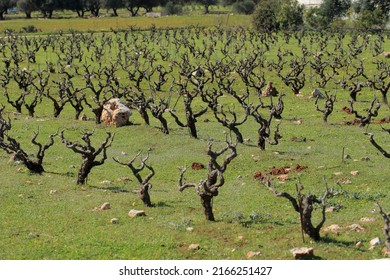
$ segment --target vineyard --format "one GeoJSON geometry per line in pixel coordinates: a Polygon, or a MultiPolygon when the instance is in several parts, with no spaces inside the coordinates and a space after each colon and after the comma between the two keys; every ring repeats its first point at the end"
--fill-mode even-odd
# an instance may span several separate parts
{"type": "Polygon", "coordinates": [[[373,259],[385,257],[390,246],[389,235],[388,157],[390,152],[388,91],[390,86],[389,32],[368,33],[349,31],[300,31],[263,34],[244,28],[224,28],[217,25],[212,27],[195,26],[175,29],[152,28],[148,30],[129,29],[102,33],[61,32],[44,35],[29,35],[6,31],[0,39],[1,67],[0,123],[1,211],[0,259],[292,259],[291,249],[295,247],[313,247],[315,259],[373,259]],[[119,100],[130,109],[130,118],[122,125],[101,118],[112,99],[119,100]],[[378,237],[382,242],[374,246],[369,242],[378,237]]]}

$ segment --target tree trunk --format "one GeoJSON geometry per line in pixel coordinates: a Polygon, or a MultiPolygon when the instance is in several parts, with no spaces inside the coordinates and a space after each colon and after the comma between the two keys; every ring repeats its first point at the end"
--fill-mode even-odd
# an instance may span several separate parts
{"type": "Polygon", "coordinates": [[[150,187],[150,184],[145,184],[141,189],[139,193],[140,197],[143,202],[145,206],[150,207],[152,207],[153,206],[151,202],[150,196],[148,192],[150,187]]]}
{"type": "Polygon", "coordinates": [[[27,168],[32,172],[38,174],[40,174],[44,172],[44,170],[43,166],[39,163],[29,160],[24,160],[24,162],[27,168]]]}
{"type": "Polygon", "coordinates": [[[87,159],[83,159],[83,161],[78,173],[77,182],[77,184],[82,185],[86,184],[86,180],[93,166],[91,162],[87,159]]]}
{"type": "Polygon", "coordinates": [[[309,235],[309,237],[315,241],[319,241],[321,239],[320,234],[320,228],[315,228],[312,223],[311,220],[311,216],[313,209],[313,202],[309,195],[309,197],[304,198],[301,203],[302,203],[301,207],[302,215],[302,227],[305,233],[309,235]]]}
{"type": "Polygon", "coordinates": [[[204,213],[206,217],[206,220],[211,221],[215,221],[215,219],[213,213],[212,204],[212,200],[213,196],[205,194],[203,194],[199,197],[201,197],[201,202],[204,209],[204,213]]]}
{"type": "Polygon", "coordinates": [[[161,123],[162,127],[161,129],[164,134],[169,134],[168,124],[165,118],[161,117],[158,118],[161,123]]]}

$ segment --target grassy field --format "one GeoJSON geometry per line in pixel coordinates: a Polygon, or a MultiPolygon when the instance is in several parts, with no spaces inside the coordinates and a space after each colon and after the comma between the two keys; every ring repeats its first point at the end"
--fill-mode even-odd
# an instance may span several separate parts
{"type": "MultiPolygon", "coordinates": [[[[33,14],[31,19],[24,18],[23,14],[11,15],[7,17],[5,21],[0,21],[0,32],[7,30],[13,30],[18,32],[30,26],[34,26],[37,30],[37,33],[68,32],[73,30],[101,32],[115,30],[125,30],[131,27],[137,29],[149,29],[154,26],[160,28],[179,28],[187,26],[208,26],[219,25],[227,27],[242,26],[248,27],[250,24],[250,16],[244,15],[234,14],[222,7],[212,6],[210,14],[206,15],[203,12],[202,7],[196,6],[188,6],[182,15],[173,16],[147,17],[141,11],[139,16],[134,17],[130,17],[128,10],[119,10],[118,17],[111,16],[110,12],[102,11],[100,18],[86,16],[83,18],[76,17],[75,13],[67,12],[61,12],[55,13],[52,19],[43,19],[39,13],[33,14]]],[[[157,8],[156,12],[160,12],[157,8]]]]}
{"type": "MultiPolygon", "coordinates": [[[[225,174],[226,182],[213,202],[216,223],[205,221],[199,197],[192,188],[179,193],[177,186],[180,165],[190,167],[193,162],[207,163],[206,147],[211,138],[216,150],[224,146],[224,128],[214,118],[210,111],[197,120],[199,139],[190,138],[186,128],[180,128],[168,114],[170,135],[162,134],[158,120],[151,118],[151,126],[145,125],[139,114],[134,110],[130,125],[116,128],[94,123],[92,113],[85,107],[88,121],[74,120],[74,110],[68,103],[58,119],[52,117],[53,104],[46,98],[38,105],[35,116],[30,118],[23,106],[22,114],[16,114],[4,96],[0,96],[0,103],[6,106],[3,117],[10,115],[12,128],[9,134],[15,137],[28,153],[35,153],[36,148],[30,141],[35,131],[41,131],[37,141],[45,143],[54,131],[65,129],[65,137],[76,143],[84,131],[96,131],[91,141],[98,147],[108,131],[116,134],[105,164],[93,169],[85,186],[75,184],[81,157],[65,147],[57,136],[54,146],[47,151],[43,165],[46,171],[41,175],[33,175],[24,166],[12,161],[3,150],[0,154],[0,167],[2,171],[0,194],[2,204],[1,211],[0,259],[245,259],[248,251],[262,252],[256,259],[293,259],[289,249],[302,246],[313,247],[316,259],[375,259],[383,257],[380,246],[370,250],[369,241],[376,237],[384,238],[382,230],[384,223],[374,202],[379,201],[385,210],[390,210],[388,190],[388,161],[369,143],[367,133],[375,133],[375,139],[390,151],[389,139],[378,124],[372,124],[365,128],[345,124],[354,117],[345,113],[343,107],[348,106],[349,94],[338,86],[330,84],[328,90],[338,96],[334,111],[327,123],[323,122],[321,113],[316,111],[311,93],[315,85],[309,80],[298,97],[276,77],[274,72],[263,69],[267,81],[272,80],[279,91],[285,93],[285,110],[281,121],[273,122],[273,128],[279,122],[282,138],[278,146],[267,146],[263,152],[256,145],[258,124],[251,118],[239,128],[247,141],[237,146],[238,157],[231,162],[225,174]],[[298,178],[305,188],[303,192],[321,196],[325,190],[324,178],[339,194],[327,201],[336,210],[327,214],[327,220],[321,233],[323,238],[320,242],[311,242],[307,236],[302,240],[299,217],[287,200],[275,197],[254,175],[278,167],[293,167],[299,165],[308,167],[302,171],[289,174],[287,181],[283,182],[272,176],[272,184],[276,189],[295,195],[298,178]],[[156,171],[150,195],[155,207],[146,208],[136,193],[139,185],[129,169],[117,164],[112,158],[128,161],[140,151],[144,155],[150,150],[150,163],[156,171]],[[146,217],[130,218],[127,214],[131,209],[146,210],[146,217]],[[324,230],[335,223],[341,227],[335,232],[324,230]],[[97,210],[106,201],[112,206],[109,210],[97,210]],[[200,244],[200,250],[188,250],[189,244],[200,244]],[[112,218],[118,219],[118,223],[111,223],[112,218]]],[[[60,73],[57,60],[66,59],[57,55],[60,42],[68,39],[60,36],[45,51],[39,50],[35,63],[22,62],[20,67],[43,70],[49,61],[55,65],[55,71],[50,77],[50,92],[58,91],[54,83],[65,76],[60,73]]],[[[114,39],[110,49],[106,43],[101,63],[107,65],[115,60],[120,49],[117,45],[123,34],[106,33],[114,39]]],[[[266,54],[268,60],[275,60],[277,48],[289,49],[298,55],[302,51],[293,37],[287,44],[281,37],[266,54]]],[[[102,19],[86,19],[53,30],[79,29],[88,31],[92,20],[94,30],[99,30],[98,24],[106,25],[105,30],[112,28],[102,19]],[[85,20],[85,27],[78,24],[85,20]]],[[[161,41],[151,41],[146,49],[157,50],[165,45],[172,55],[170,61],[157,60],[156,64],[167,65],[174,60],[180,61],[180,53],[174,53],[175,46],[161,41]]],[[[375,92],[367,87],[358,97],[355,107],[362,112],[367,109],[375,92]]],[[[74,84],[80,87],[84,84],[82,62],[75,59],[69,70],[75,75],[74,84]],[[79,66],[79,73],[75,74],[75,65],[79,66]]],[[[87,49],[83,42],[80,49],[91,68],[98,68],[93,48],[87,49]]],[[[197,182],[207,176],[207,171],[187,169],[186,182],[197,182]]],[[[110,22],[123,21],[120,29],[144,20],[142,27],[154,23],[151,19],[121,19],[109,18],[110,22]]],[[[367,71],[372,71],[374,59],[368,49],[358,56],[367,63],[367,71]]],[[[230,47],[231,55],[238,61],[252,54],[249,46],[236,53],[230,47]]],[[[389,108],[383,104],[375,120],[389,117],[389,108]]],[[[13,80],[7,87],[14,97],[21,92],[13,80]]],[[[121,84],[135,86],[119,70],[121,84]]],[[[175,110],[182,118],[185,114],[181,99],[175,110]]],[[[195,111],[207,106],[198,98],[193,105],[195,111]]],[[[217,42],[218,49],[228,37],[224,30],[217,42]]],[[[129,41],[124,51],[136,51],[136,44],[129,41]]],[[[204,65],[205,60],[191,58],[191,65],[204,65]]],[[[216,34],[214,28],[210,28],[197,40],[200,46],[204,34],[216,34]]],[[[225,97],[222,102],[227,106],[236,102],[230,97],[225,97]]],[[[241,94],[245,91],[243,84],[238,82],[234,85],[241,94]]],[[[320,209],[316,209],[313,219],[316,224],[320,219],[320,209]]],[[[169,83],[158,96],[167,97],[169,83]]],[[[166,25],[179,24],[180,17],[176,17],[166,25]]],[[[194,36],[194,28],[179,36],[194,36]]],[[[163,27],[165,18],[159,18],[156,25],[163,27]]],[[[143,80],[142,88],[149,94],[148,84],[143,80]]],[[[178,67],[174,66],[173,76],[178,80],[178,67]]],[[[96,41],[104,40],[101,34],[95,34],[96,41]]],[[[9,57],[11,52],[7,49],[3,51],[4,57],[9,57]]],[[[48,20],[41,23],[48,28],[52,21],[48,20]]],[[[212,58],[216,60],[221,54],[217,51],[212,58]]],[[[383,49],[390,48],[387,38],[383,49]]],[[[142,38],[142,32],[130,35],[142,38]]],[[[217,24],[211,16],[209,24],[217,24]]],[[[8,24],[4,28],[19,29],[8,24]]],[[[224,15],[223,21],[233,19],[224,15]]],[[[208,89],[214,88],[216,84],[209,84],[208,89]]],[[[329,50],[334,48],[329,41],[329,50]]],[[[351,39],[347,35],[345,44],[351,39]]],[[[38,22],[31,23],[39,28],[38,22]]],[[[238,36],[235,43],[241,42],[238,36]]]]}

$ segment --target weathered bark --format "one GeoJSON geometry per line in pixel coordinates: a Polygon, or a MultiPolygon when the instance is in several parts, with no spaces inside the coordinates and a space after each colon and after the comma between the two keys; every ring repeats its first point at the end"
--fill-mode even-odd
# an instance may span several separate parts
{"type": "Polygon", "coordinates": [[[207,154],[210,157],[208,165],[208,174],[207,179],[203,180],[199,184],[191,183],[184,183],[184,174],[186,171],[186,167],[179,168],[180,172],[179,183],[178,187],[181,192],[187,188],[194,187],[197,193],[200,197],[206,220],[211,221],[215,221],[212,202],[213,198],[219,194],[219,188],[224,185],[225,180],[223,174],[226,170],[228,165],[237,155],[236,148],[236,144],[234,145],[226,141],[227,142],[227,146],[219,151],[215,152],[211,150],[212,145],[211,141],[208,145],[207,154]],[[228,150],[230,150],[230,154],[226,156],[226,157],[222,164],[217,163],[217,158],[226,152],[228,150]]]}
{"type": "Polygon", "coordinates": [[[376,202],[377,205],[379,209],[379,213],[380,213],[384,220],[384,226],[383,230],[385,237],[385,244],[387,249],[390,249],[390,213],[388,213],[386,214],[383,210],[379,202],[376,202]]]}
{"type": "Polygon", "coordinates": [[[141,160],[141,164],[140,167],[136,168],[133,164],[135,160],[140,154],[141,153],[137,153],[137,155],[127,163],[124,163],[115,158],[113,158],[115,162],[116,162],[122,165],[127,166],[130,168],[134,176],[135,176],[141,187],[139,191],[138,190],[139,195],[145,206],[150,207],[154,206],[153,205],[150,198],[149,191],[152,187],[152,184],[148,182],[152,179],[151,178],[155,175],[155,172],[151,165],[146,164],[146,160],[147,161],[149,157],[149,152],[146,157],[141,160]],[[140,174],[145,168],[149,170],[151,172],[146,176],[143,180],[140,174]]]}
{"type": "Polygon", "coordinates": [[[303,232],[307,234],[312,240],[317,241],[321,240],[320,231],[326,220],[325,209],[325,199],[329,196],[333,195],[333,191],[328,189],[327,184],[326,185],[326,190],[323,196],[319,199],[313,195],[304,195],[300,192],[304,189],[298,180],[297,189],[297,198],[295,198],[287,192],[280,192],[270,186],[272,185],[268,179],[265,183],[266,187],[271,191],[278,197],[283,197],[289,200],[293,206],[294,210],[300,214],[301,225],[303,232]],[[312,213],[314,209],[314,204],[320,204],[322,211],[322,218],[319,224],[315,227],[312,223],[312,213]]]}
{"type": "Polygon", "coordinates": [[[110,147],[115,136],[108,132],[106,138],[102,144],[98,149],[92,147],[90,138],[95,132],[87,132],[82,135],[82,139],[85,143],[84,146],[78,143],[74,143],[67,140],[64,136],[64,129],[61,133],[61,138],[66,147],[72,150],[73,152],[81,154],[82,158],[82,163],[78,172],[77,184],[86,184],[87,178],[93,167],[98,166],[103,164],[107,158],[106,150],[110,147]],[[96,157],[102,153],[102,157],[100,160],[96,160],[96,157]]]}
{"type": "Polygon", "coordinates": [[[41,174],[45,171],[43,167],[43,160],[45,155],[45,151],[51,147],[54,143],[54,138],[58,132],[49,136],[50,140],[47,144],[43,146],[42,144],[37,142],[36,139],[39,135],[39,131],[34,134],[34,135],[31,141],[34,145],[38,146],[38,151],[35,159],[32,159],[31,156],[22,149],[19,142],[14,138],[8,135],[4,138],[0,138],[0,147],[9,153],[15,154],[15,158],[17,158],[32,172],[37,174],[41,174]]]}

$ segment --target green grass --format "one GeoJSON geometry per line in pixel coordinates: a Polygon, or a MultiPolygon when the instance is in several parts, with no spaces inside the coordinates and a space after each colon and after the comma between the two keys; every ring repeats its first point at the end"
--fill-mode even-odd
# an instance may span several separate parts
{"type": "MultiPolygon", "coordinates": [[[[32,176],[24,166],[9,162],[9,156],[2,150],[0,154],[0,168],[3,172],[0,187],[1,210],[0,259],[245,259],[247,251],[262,251],[261,259],[292,259],[290,248],[302,246],[313,246],[317,257],[323,259],[374,259],[382,257],[379,249],[369,250],[369,241],[378,236],[383,239],[383,220],[377,212],[372,212],[376,199],[389,212],[388,177],[388,162],[369,142],[365,132],[372,132],[385,149],[390,150],[388,135],[382,132],[379,125],[371,125],[367,128],[345,125],[353,117],[344,113],[341,108],[348,105],[348,93],[330,85],[329,90],[336,91],[337,99],[334,112],[327,123],[322,122],[322,114],[315,110],[314,101],[310,96],[313,85],[308,83],[302,92],[303,97],[297,97],[271,72],[266,72],[266,80],[274,80],[277,88],[286,93],[285,108],[280,127],[283,138],[278,146],[267,146],[265,152],[256,147],[257,125],[251,118],[240,129],[249,142],[237,145],[238,157],[231,162],[226,173],[226,182],[214,200],[215,223],[205,221],[199,197],[193,189],[178,192],[179,166],[189,166],[194,162],[207,163],[206,148],[209,140],[214,139],[214,149],[224,147],[224,129],[209,112],[198,120],[199,139],[191,139],[186,129],[178,127],[168,116],[170,135],[165,135],[160,131],[158,122],[152,118],[151,126],[146,126],[136,111],[131,118],[132,124],[121,128],[106,127],[90,121],[73,120],[74,111],[68,104],[58,119],[51,118],[52,104],[46,99],[38,106],[35,118],[28,117],[23,107],[23,115],[13,115],[13,109],[1,95],[0,104],[6,105],[6,114],[10,114],[12,122],[11,135],[17,138],[28,153],[35,153],[36,147],[30,143],[34,131],[41,130],[37,141],[46,142],[50,134],[65,128],[66,139],[79,142],[83,131],[95,131],[92,141],[96,147],[104,140],[106,130],[115,133],[115,140],[109,149],[107,163],[93,169],[85,186],[75,185],[77,171],[82,158],[65,147],[57,136],[54,146],[47,151],[44,162],[45,174],[32,176]],[[308,166],[303,172],[289,174],[289,180],[283,184],[273,177],[273,187],[294,194],[298,178],[305,187],[304,192],[322,195],[325,189],[324,179],[341,194],[329,200],[330,205],[336,206],[339,210],[328,214],[325,227],[336,223],[344,228],[337,234],[322,231],[323,242],[311,243],[306,235],[304,243],[300,231],[299,216],[286,199],[276,197],[253,177],[257,171],[265,172],[275,167],[298,165],[308,166]],[[140,150],[144,155],[150,149],[150,163],[157,173],[152,180],[151,199],[155,207],[145,208],[135,192],[139,187],[130,170],[115,163],[112,156],[127,162],[140,150]],[[131,218],[126,214],[132,209],[146,210],[146,217],[131,218]],[[346,227],[357,223],[364,227],[364,232],[354,232],[346,227]],[[96,211],[105,201],[111,204],[111,210],[96,211]],[[199,242],[201,250],[189,251],[187,245],[199,242]],[[375,217],[375,222],[360,222],[361,217],[375,217]],[[342,160],[342,150],[352,158],[342,160]],[[111,224],[111,218],[118,218],[119,224],[111,224]],[[301,142],[291,141],[292,137],[307,140],[301,142]],[[350,171],[359,170],[359,176],[352,176],[350,171]],[[363,247],[354,247],[359,240],[363,247]],[[370,161],[361,161],[367,155],[370,161]],[[296,123],[298,117],[302,124],[296,123]]],[[[23,66],[43,69],[47,59],[55,64],[57,57],[48,47],[49,52],[39,51],[36,64],[23,62],[23,66]]],[[[195,171],[189,168],[185,178],[189,182],[198,182],[207,175],[205,170],[195,171]]],[[[371,100],[373,91],[366,91],[358,96],[357,108],[364,110],[371,100]]],[[[267,59],[273,59],[278,45],[288,48],[281,38],[267,54],[267,59]]],[[[235,56],[237,61],[252,53],[249,46],[235,56]]],[[[88,62],[97,67],[89,58],[94,53],[81,45],[88,62]]],[[[389,116],[389,109],[383,106],[377,119],[389,116]]],[[[294,39],[288,47],[296,53],[301,52],[294,39]]],[[[113,52],[103,60],[108,63],[118,51],[114,42],[113,52]]],[[[8,89],[15,95],[20,91],[12,81],[8,89]]],[[[176,109],[180,116],[185,117],[181,99],[176,109]]],[[[75,83],[80,87],[83,83],[82,76],[76,76],[75,83]]],[[[205,105],[199,100],[195,100],[195,109],[205,105]]],[[[233,100],[225,97],[223,104],[233,104],[233,100]]],[[[194,65],[205,61],[191,58],[194,65]]],[[[314,220],[319,221],[320,213],[316,210],[314,220]]],[[[59,36],[54,44],[68,38],[59,36]]],[[[59,75],[54,73],[50,81],[57,80],[59,75]]],[[[101,40],[102,34],[94,34],[97,41],[101,40]]],[[[84,113],[93,118],[87,106],[84,113]]],[[[371,57],[368,50],[361,57],[371,57]]],[[[121,75],[121,82],[130,83],[121,75]]],[[[244,90],[241,84],[237,84],[238,90],[244,90]]],[[[51,83],[53,93],[58,89],[51,83]]],[[[143,83],[146,93],[149,85],[143,83]]],[[[122,36],[108,33],[109,37],[122,36]]],[[[193,29],[185,31],[192,35],[193,29]]]]}

